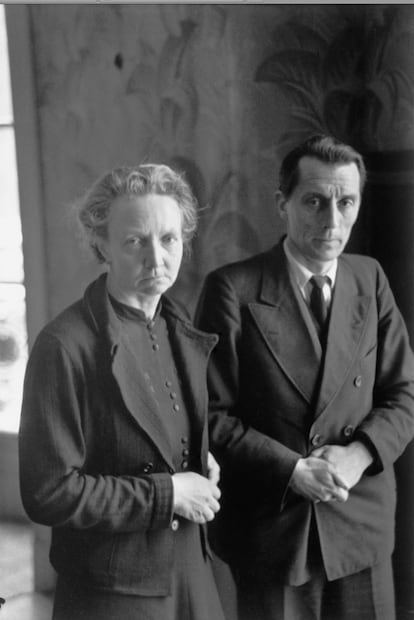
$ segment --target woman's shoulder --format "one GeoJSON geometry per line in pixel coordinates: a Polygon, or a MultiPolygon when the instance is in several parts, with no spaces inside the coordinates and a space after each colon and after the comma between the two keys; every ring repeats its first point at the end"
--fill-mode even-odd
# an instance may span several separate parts
{"type": "Polygon", "coordinates": [[[83,306],[83,300],[79,299],[63,310],[54,318],[44,326],[42,330],[38,333],[37,341],[55,341],[61,344],[66,348],[70,348],[77,344],[85,343],[90,339],[91,333],[91,328],[86,318],[83,306]]]}
{"type": "Polygon", "coordinates": [[[82,297],[75,301],[65,308],[48,323],[44,327],[39,335],[53,337],[63,342],[77,342],[81,343],[92,336],[96,338],[101,326],[102,321],[107,322],[107,315],[104,279],[99,277],[88,285],[82,297]]]}

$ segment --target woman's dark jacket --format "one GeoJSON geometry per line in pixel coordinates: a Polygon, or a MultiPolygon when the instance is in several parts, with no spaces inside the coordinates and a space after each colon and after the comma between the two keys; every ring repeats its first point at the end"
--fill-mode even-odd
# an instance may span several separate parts
{"type": "MultiPolygon", "coordinates": [[[[83,298],[67,309],[40,332],[31,353],[26,372],[19,441],[21,494],[25,509],[32,520],[52,527],[51,562],[58,573],[81,578],[86,585],[131,594],[153,596],[169,594],[174,554],[174,536],[180,522],[173,514],[173,490],[171,476],[174,472],[171,449],[155,399],[144,378],[136,369],[127,339],[123,338],[122,326],[113,309],[106,291],[104,274],[88,287],[83,298]]],[[[162,313],[167,323],[172,347],[188,410],[190,414],[199,473],[206,474],[208,443],[206,421],[207,405],[206,368],[209,355],[217,340],[215,335],[208,335],[194,328],[167,297],[162,298],[162,313]]]]}

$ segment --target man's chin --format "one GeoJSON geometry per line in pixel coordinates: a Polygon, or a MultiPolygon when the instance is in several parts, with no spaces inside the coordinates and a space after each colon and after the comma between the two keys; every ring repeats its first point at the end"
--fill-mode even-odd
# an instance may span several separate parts
{"type": "Polygon", "coordinates": [[[342,252],[344,248],[342,244],[338,242],[331,242],[324,244],[319,244],[315,251],[315,259],[324,262],[329,262],[337,258],[342,252]]]}

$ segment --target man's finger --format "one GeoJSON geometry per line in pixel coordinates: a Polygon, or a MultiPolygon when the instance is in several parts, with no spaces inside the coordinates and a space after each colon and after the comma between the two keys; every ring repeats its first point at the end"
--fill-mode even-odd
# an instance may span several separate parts
{"type": "Polygon", "coordinates": [[[332,474],[335,484],[342,489],[349,491],[349,485],[345,480],[339,473],[335,471],[332,474]]]}

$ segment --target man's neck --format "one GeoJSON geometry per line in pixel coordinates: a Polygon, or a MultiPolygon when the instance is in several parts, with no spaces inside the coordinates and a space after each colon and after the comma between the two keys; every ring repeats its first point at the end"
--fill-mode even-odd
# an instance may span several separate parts
{"type": "Polygon", "coordinates": [[[306,258],[299,250],[288,236],[286,239],[287,250],[288,249],[295,260],[301,265],[307,269],[314,274],[317,275],[325,274],[335,264],[335,260],[330,261],[328,262],[312,261],[306,258]]]}

